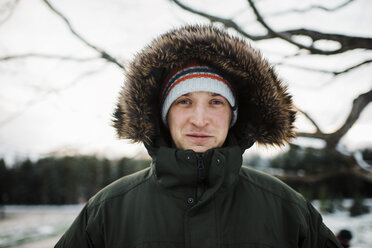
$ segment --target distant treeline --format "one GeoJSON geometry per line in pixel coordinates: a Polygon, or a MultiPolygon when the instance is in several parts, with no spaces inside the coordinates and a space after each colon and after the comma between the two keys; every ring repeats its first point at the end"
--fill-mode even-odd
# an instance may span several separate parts
{"type": "MultiPolygon", "coordinates": [[[[4,160],[0,158],[0,204],[72,204],[85,201],[105,186],[119,178],[150,166],[150,160],[138,160],[127,158],[115,161],[93,156],[68,156],[64,157],[48,157],[33,161],[27,159],[7,167],[4,160]]],[[[341,159],[335,155],[323,152],[310,152],[299,150],[291,150],[272,159],[266,160],[257,156],[250,157],[244,162],[250,166],[276,174],[283,173],[293,175],[309,175],[329,172],[347,166],[348,161],[341,159]]],[[[363,197],[372,197],[372,183],[345,174],[316,184],[303,183],[299,180],[295,182],[287,182],[291,186],[302,193],[307,199],[334,199],[363,197]]],[[[372,161],[372,150],[366,150],[362,155],[372,161]]]]}
{"type": "MultiPolygon", "coordinates": [[[[348,173],[337,173],[353,166],[355,161],[346,156],[341,156],[337,153],[319,150],[310,150],[292,149],[287,152],[281,154],[267,161],[258,156],[251,157],[246,163],[253,167],[263,170],[275,175],[287,175],[279,177],[293,188],[310,200],[315,199],[326,199],[361,198],[372,197],[372,182],[368,179],[359,177],[348,173]],[[306,180],[306,178],[317,178],[317,180],[306,180]]],[[[372,166],[372,149],[365,149],[362,153],[364,160],[372,166]]]]}
{"type": "Polygon", "coordinates": [[[0,160],[0,203],[5,204],[72,204],[80,202],[84,202],[105,186],[117,179],[126,175],[131,174],[150,165],[150,160],[137,160],[126,158],[116,161],[111,161],[107,159],[101,159],[94,156],[67,156],[65,157],[47,157],[34,162],[27,160],[17,163],[10,167],[5,165],[4,160],[0,160]]]}

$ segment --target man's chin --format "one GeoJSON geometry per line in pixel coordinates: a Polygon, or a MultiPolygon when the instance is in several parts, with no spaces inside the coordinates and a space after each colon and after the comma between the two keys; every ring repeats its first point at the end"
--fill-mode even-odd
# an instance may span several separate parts
{"type": "Polygon", "coordinates": [[[203,153],[207,151],[209,149],[207,148],[201,147],[197,147],[195,148],[191,148],[191,150],[193,150],[195,152],[199,153],[203,153]]]}
{"type": "Polygon", "coordinates": [[[204,145],[195,145],[191,146],[187,149],[190,149],[194,151],[195,152],[199,153],[203,153],[212,148],[213,148],[212,146],[204,145]]]}

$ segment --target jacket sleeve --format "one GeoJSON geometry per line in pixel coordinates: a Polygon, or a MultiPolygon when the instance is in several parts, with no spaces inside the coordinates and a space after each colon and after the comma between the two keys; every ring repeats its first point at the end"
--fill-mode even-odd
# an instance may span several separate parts
{"type": "Polygon", "coordinates": [[[69,228],[57,243],[54,247],[57,248],[94,248],[94,247],[90,238],[86,230],[87,230],[88,216],[87,210],[87,206],[85,206],[78,216],[69,228]]]}
{"type": "Polygon", "coordinates": [[[336,237],[328,227],[323,223],[322,218],[318,211],[308,202],[309,216],[308,222],[309,226],[308,235],[304,243],[301,247],[304,248],[311,248],[315,247],[324,248],[343,248],[336,237]]]}

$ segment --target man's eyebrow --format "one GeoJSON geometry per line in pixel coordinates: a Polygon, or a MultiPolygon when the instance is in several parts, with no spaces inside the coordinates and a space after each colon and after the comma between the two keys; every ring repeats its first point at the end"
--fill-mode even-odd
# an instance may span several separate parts
{"type": "MultiPolygon", "coordinates": [[[[221,94],[210,92],[210,95],[214,97],[215,96],[221,96],[221,94]]],[[[183,94],[182,96],[190,96],[190,93],[185,93],[187,94],[183,94]]]]}

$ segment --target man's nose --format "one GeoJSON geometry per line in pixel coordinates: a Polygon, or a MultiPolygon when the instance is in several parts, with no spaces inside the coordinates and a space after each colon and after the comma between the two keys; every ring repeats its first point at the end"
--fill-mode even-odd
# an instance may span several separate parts
{"type": "Polygon", "coordinates": [[[192,124],[196,125],[194,126],[202,127],[208,124],[208,121],[209,117],[207,108],[203,105],[196,105],[193,109],[193,111],[191,119],[192,124]]]}

